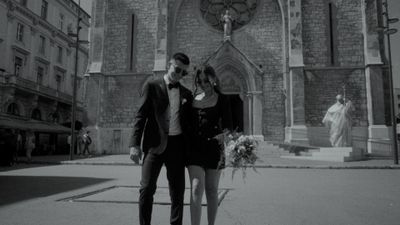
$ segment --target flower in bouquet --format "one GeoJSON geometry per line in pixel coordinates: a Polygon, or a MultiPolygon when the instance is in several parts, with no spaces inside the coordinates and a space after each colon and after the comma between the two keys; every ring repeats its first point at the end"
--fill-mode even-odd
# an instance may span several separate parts
{"type": "Polygon", "coordinates": [[[258,158],[257,153],[257,148],[258,144],[257,140],[255,140],[253,136],[243,135],[237,132],[233,132],[227,135],[225,145],[225,149],[226,159],[227,165],[233,167],[232,174],[232,180],[237,169],[242,171],[242,177],[245,178],[246,176],[246,168],[251,166],[255,172],[256,171],[255,164],[258,158]]]}

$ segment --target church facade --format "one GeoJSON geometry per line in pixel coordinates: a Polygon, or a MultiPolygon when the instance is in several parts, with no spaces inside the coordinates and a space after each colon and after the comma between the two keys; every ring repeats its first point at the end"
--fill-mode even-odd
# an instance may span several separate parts
{"type": "Polygon", "coordinates": [[[92,13],[89,76],[86,84],[84,120],[94,139],[92,147],[100,153],[127,153],[129,140],[142,87],[148,78],[165,74],[169,59],[174,52],[183,52],[191,58],[190,74],[181,83],[193,90],[193,76],[195,69],[204,64],[210,64],[215,68],[221,83],[222,91],[230,97],[235,126],[238,130],[266,141],[318,146],[329,146],[328,130],[322,123],[325,112],[334,103],[336,94],[342,94],[354,103],[352,141],[353,147],[362,148],[368,153],[387,156],[391,154],[389,127],[390,122],[387,74],[385,63],[383,37],[376,27],[382,26],[382,2],[378,0],[247,0],[240,1],[179,0],[94,0],[92,13]]]}

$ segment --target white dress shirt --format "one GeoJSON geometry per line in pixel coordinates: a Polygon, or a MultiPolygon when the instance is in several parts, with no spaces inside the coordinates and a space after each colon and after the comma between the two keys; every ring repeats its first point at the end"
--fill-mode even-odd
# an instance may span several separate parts
{"type": "Polygon", "coordinates": [[[180,124],[179,110],[180,104],[180,93],[179,88],[175,88],[169,89],[167,84],[171,83],[168,78],[166,74],[164,77],[164,81],[166,82],[167,90],[169,101],[169,105],[167,110],[168,116],[167,114],[167,118],[169,118],[169,135],[172,136],[181,134],[182,132],[180,124]]]}

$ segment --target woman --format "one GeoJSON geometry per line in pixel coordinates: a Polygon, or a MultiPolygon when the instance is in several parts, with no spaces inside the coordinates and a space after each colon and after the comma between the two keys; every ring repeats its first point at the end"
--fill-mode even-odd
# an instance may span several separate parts
{"type": "Polygon", "coordinates": [[[35,137],[33,132],[29,130],[28,131],[26,137],[26,152],[27,162],[31,162],[32,157],[31,156],[32,152],[35,148],[36,146],[35,141],[35,137]]]}
{"type": "Polygon", "coordinates": [[[192,105],[193,137],[193,146],[191,151],[188,155],[188,166],[191,188],[191,200],[190,204],[191,218],[191,225],[200,225],[203,192],[206,191],[207,205],[208,225],[214,225],[218,206],[218,187],[221,171],[225,166],[225,160],[223,140],[224,133],[228,130],[231,130],[232,122],[230,108],[228,100],[226,96],[222,95],[219,89],[219,83],[214,70],[211,66],[205,66],[204,68],[197,70],[195,78],[195,98],[192,105]],[[200,87],[201,93],[196,95],[200,87]]]}

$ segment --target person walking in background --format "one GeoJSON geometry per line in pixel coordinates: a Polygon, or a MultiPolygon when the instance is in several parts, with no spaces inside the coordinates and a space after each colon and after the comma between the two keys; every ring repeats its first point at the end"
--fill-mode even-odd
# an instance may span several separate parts
{"type": "Polygon", "coordinates": [[[26,147],[26,152],[27,162],[31,162],[32,158],[32,153],[36,146],[35,142],[35,137],[34,133],[30,130],[28,130],[26,136],[26,140],[25,145],[26,143],[25,149],[26,147]]]}
{"type": "Polygon", "coordinates": [[[218,206],[218,188],[221,170],[225,168],[224,137],[228,131],[232,131],[232,119],[229,102],[228,98],[220,92],[219,81],[212,66],[207,66],[197,70],[195,78],[195,96],[192,106],[193,139],[188,157],[187,165],[189,173],[191,189],[190,208],[192,225],[200,225],[202,204],[202,197],[205,189],[207,204],[208,225],[214,225],[216,218],[218,206]],[[199,87],[201,92],[197,94],[199,87]]]}
{"type": "Polygon", "coordinates": [[[71,150],[71,137],[72,139],[71,135],[68,135],[67,139],[67,143],[69,151],[71,150]]]}
{"type": "Polygon", "coordinates": [[[80,130],[77,135],[76,139],[77,147],[77,153],[78,155],[82,155],[83,149],[84,148],[83,137],[82,130],[80,130]]]}
{"type": "Polygon", "coordinates": [[[15,130],[16,140],[16,149],[14,153],[13,159],[16,164],[18,163],[18,156],[19,152],[21,152],[23,148],[23,143],[22,136],[20,130],[15,130]]]}
{"type": "Polygon", "coordinates": [[[182,53],[175,53],[172,58],[167,73],[162,77],[158,77],[146,83],[135,119],[130,145],[130,157],[135,163],[139,163],[142,153],[142,148],[144,153],[140,185],[139,210],[139,215],[140,225],[150,225],[153,205],[153,197],[155,193],[159,174],[163,165],[166,165],[167,176],[171,201],[170,225],[182,225],[184,192],[185,188],[185,152],[189,144],[188,133],[188,126],[192,96],[191,91],[182,86],[179,82],[187,73],[190,62],[188,56],[182,53]]]}
{"type": "Polygon", "coordinates": [[[89,131],[85,131],[87,132],[83,135],[82,139],[84,146],[84,148],[82,154],[85,155],[86,151],[89,156],[90,154],[89,147],[92,142],[92,140],[89,134],[91,132],[89,131]]]}

